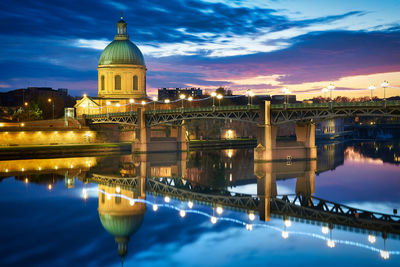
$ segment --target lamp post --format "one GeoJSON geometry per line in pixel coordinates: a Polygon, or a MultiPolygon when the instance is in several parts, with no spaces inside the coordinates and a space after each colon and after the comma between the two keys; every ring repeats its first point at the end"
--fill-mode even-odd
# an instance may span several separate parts
{"type": "MultiPolygon", "coordinates": [[[[190,103],[193,101],[193,97],[191,96],[190,97],[189,95],[188,100],[190,103]]],[[[190,106],[191,106],[191,105],[190,104],[190,106]]]]}
{"type": "Polygon", "coordinates": [[[323,95],[324,93],[324,98],[326,98],[326,94],[329,90],[327,88],[323,88],[322,91],[323,95]]]}
{"type": "Polygon", "coordinates": [[[223,97],[223,95],[219,94],[218,93],[217,98],[219,101],[219,105],[220,107],[221,100],[223,97]]]}
{"type": "Polygon", "coordinates": [[[129,101],[130,105],[130,110],[132,113],[133,109],[134,99],[130,99],[129,101]]]}
{"type": "Polygon", "coordinates": [[[110,100],[109,102],[108,100],[106,103],[106,112],[108,117],[108,106],[112,105],[111,104],[110,100]]]}
{"type": "Polygon", "coordinates": [[[24,102],[24,106],[28,109],[28,122],[30,119],[30,114],[29,103],[28,102],[24,102]]]}
{"type": "Polygon", "coordinates": [[[330,84],[327,88],[330,92],[330,99],[331,103],[333,99],[333,91],[335,88],[336,87],[332,84],[330,84]]]}
{"type": "Polygon", "coordinates": [[[216,92],[212,92],[211,95],[213,101],[213,105],[212,106],[214,110],[215,107],[215,97],[217,96],[216,92]]]}
{"type": "Polygon", "coordinates": [[[369,100],[373,101],[373,90],[377,89],[376,88],[374,85],[370,85],[368,88],[369,91],[370,89],[370,94],[371,94],[370,98],[372,98],[369,100]]]}
{"type": "Polygon", "coordinates": [[[182,94],[178,97],[180,98],[182,102],[181,103],[181,107],[183,111],[184,105],[184,99],[187,97],[183,94],[182,94]]]}
{"type": "Polygon", "coordinates": [[[54,121],[54,102],[50,97],[48,100],[49,103],[52,103],[52,114],[53,116],[52,115],[54,121]]]}
{"type": "Polygon", "coordinates": [[[381,85],[381,86],[384,90],[384,100],[386,100],[386,89],[389,85],[388,81],[385,80],[381,85]]]}
{"type": "Polygon", "coordinates": [[[170,101],[169,99],[165,99],[164,101],[167,105],[167,109],[169,109],[169,105],[170,101]]]}
{"type": "Polygon", "coordinates": [[[284,103],[285,101],[285,104],[288,104],[288,95],[291,93],[289,89],[285,88],[282,89],[282,90],[285,95],[284,97],[285,99],[284,103]]]}
{"type": "Polygon", "coordinates": [[[251,106],[252,104],[252,98],[254,95],[253,91],[251,90],[249,90],[250,104],[251,106]]]}
{"type": "Polygon", "coordinates": [[[153,108],[154,106],[153,111],[155,111],[156,107],[156,103],[158,100],[158,98],[156,97],[154,97],[152,98],[153,102],[153,108]]]}
{"type": "Polygon", "coordinates": [[[120,112],[120,103],[117,103],[116,105],[117,109],[117,112],[120,112]]]}

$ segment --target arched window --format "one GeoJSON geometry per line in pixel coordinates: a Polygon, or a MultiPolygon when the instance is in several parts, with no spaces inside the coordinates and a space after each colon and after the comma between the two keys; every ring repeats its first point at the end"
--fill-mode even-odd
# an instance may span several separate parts
{"type": "Polygon", "coordinates": [[[120,75],[116,75],[115,78],[115,90],[121,90],[121,77],[120,75]]]}
{"type": "Polygon", "coordinates": [[[137,75],[134,75],[133,78],[133,90],[138,90],[138,79],[137,75]]]}
{"type": "Polygon", "coordinates": [[[103,74],[101,77],[101,90],[105,90],[105,78],[103,74]]]}

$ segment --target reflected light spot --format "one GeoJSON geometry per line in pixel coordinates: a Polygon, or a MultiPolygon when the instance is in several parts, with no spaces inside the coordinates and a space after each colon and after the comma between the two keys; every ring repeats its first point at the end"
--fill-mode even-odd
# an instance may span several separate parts
{"type": "Polygon", "coordinates": [[[169,196],[165,196],[164,201],[167,203],[171,202],[170,201],[170,197],[169,196]]]}
{"type": "Polygon", "coordinates": [[[221,215],[223,212],[223,208],[218,206],[216,210],[217,214],[221,215]]]}
{"type": "Polygon", "coordinates": [[[327,226],[323,226],[321,230],[323,234],[328,234],[329,232],[329,228],[327,226]]]}
{"type": "Polygon", "coordinates": [[[119,186],[116,187],[116,192],[119,193],[120,193],[121,190],[119,186]]]}
{"type": "Polygon", "coordinates": [[[286,231],[282,231],[282,234],[281,234],[284,239],[287,239],[289,237],[289,233],[286,231]]]}
{"type": "Polygon", "coordinates": [[[388,260],[390,255],[388,251],[384,250],[380,250],[380,255],[384,260],[388,260]]]}
{"type": "Polygon", "coordinates": [[[49,191],[50,190],[52,190],[52,185],[50,183],[48,186],[49,191]]]}
{"type": "Polygon", "coordinates": [[[286,219],[284,221],[284,225],[287,227],[291,227],[292,224],[290,220],[286,219]]]}
{"type": "Polygon", "coordinates": [[[179,214],[182,218],[185,217],[186,213],[185,210],[180,210],[179,214]]]}
{"type": "Polygon", "coordinates": [[[28,178],[25,178],[25,182],[27,185],[29,181],[28,178]]]}
{"type": "Polygon", "coordinates": [[[335,242],[333,240],[329,239],[328,241],[327,239],[327,246],[331,248],[334,248],[335,246],[335,242]]]}
{"type": "Polygon", "coordinates": [[[374,243],[376,242],[376,237],[375,236],[370,234],[369,236],[368,234],[368,241],[373,244],[374,243]]]}
{"type": "Polygon", "coordinates": [[[135,203],[135,202],[132,198],[129,202],[129,203],[132,207],[135,203]]]}
{"type": "Polygon", "coordinates": [[[246,224],[246,228],[248,231],[252,231],[253,228],[251,224],[246,224]]]}
{"type": "Polygon", "coordinates": [[[193,207],[193,202],[191,201],[188,202],[188,206],[191,210],[193,207]]]}
{"type": "Polygon", "coordinates": [[[152,211],[157,211],[158,209],[158,205],[157,204],[153,204],[152,209],[154,210],[152,211]]]}
{"type": "Polygon", "coordinates": [[[217,222],[217,218],[214,216],[212,216],[210,220],[212,224],[215,224],[217,222]]]}
{"type": "Polygon", "coordinates": [[[255,219],[255,214],[252,212],[251,211],[248,215],[248,217],[250,221],[254,221],[255,219]]]}
{"type": "Polygon", "coordinates": [[[107,194],[107,200],[110,200],[111,199],[111,195],[107,194]]]}

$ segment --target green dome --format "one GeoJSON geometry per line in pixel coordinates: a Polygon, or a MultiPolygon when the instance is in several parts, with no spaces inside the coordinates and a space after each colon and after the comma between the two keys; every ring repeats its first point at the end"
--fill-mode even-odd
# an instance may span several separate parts
{"type": "Polygon", "coordinates": [[[101,223],[108,232],[115,237],[128,237],[134,234],[140,227],[142,223],[144,218],[144,214],[135,215],[117,216],[110,215],[104,214],[99,214],[101,223]]]}
{"type": "Polygon", "coordinates": [[[128,39],[123,40],[115,40],[108,45],[103,51],[100,57],[98,65],[122,64],[126,64],[139,65],[145,66],[144,58],[139,48],[128,39]]]}

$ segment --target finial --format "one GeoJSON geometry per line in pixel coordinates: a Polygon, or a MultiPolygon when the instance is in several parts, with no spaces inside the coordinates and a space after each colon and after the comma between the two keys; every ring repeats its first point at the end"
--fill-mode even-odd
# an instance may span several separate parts
{"type": "Polygon", "coordinates": [[[121,20],[123,20],[123,10],[121,8],[121,20]]]}

